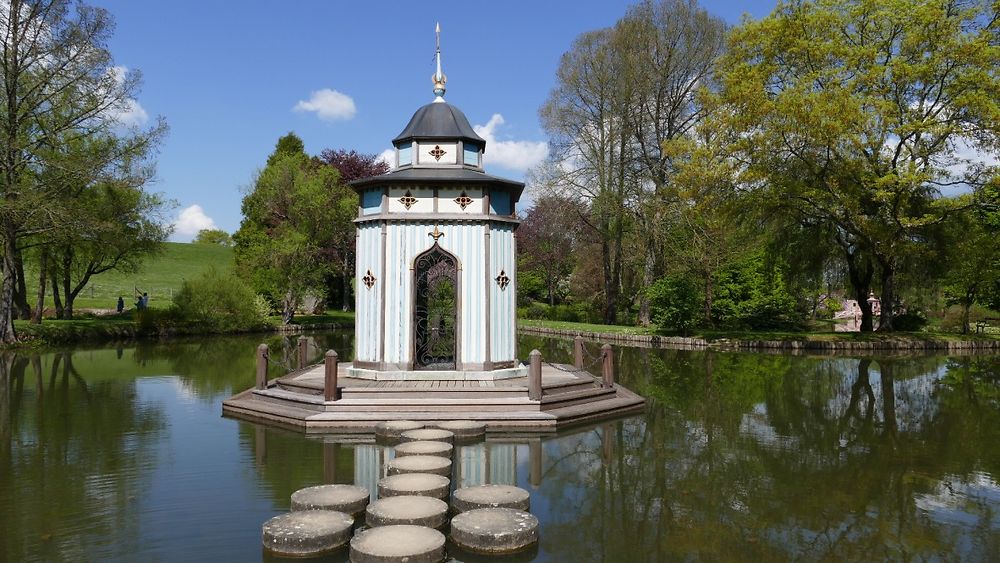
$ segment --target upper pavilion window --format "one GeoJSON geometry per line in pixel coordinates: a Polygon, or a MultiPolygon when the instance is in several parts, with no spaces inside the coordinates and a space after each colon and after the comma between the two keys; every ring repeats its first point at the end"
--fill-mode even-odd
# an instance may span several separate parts
{"type": "Polygon", "coordinates": [[[398,147],[398,165],[401,166],[408,165],[412,165],[412,142],[401,143],[398,147]]]}
{"type": "Polygon", "coordinates": [[[476,145],[469,143],[464,143],[464,149],[463,160],[464,164],[479,167],[480,165],[480,149],[476,145]]]}

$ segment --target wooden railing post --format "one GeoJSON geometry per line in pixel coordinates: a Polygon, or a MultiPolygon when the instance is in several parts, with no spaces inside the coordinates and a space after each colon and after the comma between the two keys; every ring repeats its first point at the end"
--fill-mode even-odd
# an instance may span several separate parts
{"type": "Polygon", "coordinates": [[[268,348],[266,344],[262,343],[257,347],[256,358],[256,389],[261,390],[265,389],[267,385],[267,370],[268,348]]]}
{"type": "Polygon", "coordinates": [[[614,385],[613,358],[612,347],[608,344],[604,344],[601,349],[602,353],[602,375],[603,377],[602,386],[606,388],[612,388],[614,385]]]}
{"type": "Polygon", "coordinates": [[[584,366],[584,348],[583,337],[578,334],[574,339],[574,364],[577,370],[582,370],[584,366]]]}
{"type": "Polygon", "coordinates": [[[302,369],[306,367],[308,359],[308,339],[304,335],[299,337],[297,341],[298,345],[298,368],[302,369]]]}
{"type": "Polygon", "coordinates": [[[324,378],[324,401],[333,401],[337,400],[338,366],[338,354],[333,350],[328,350],[325,355],[325,361],[324,365],[325,369],[324,378]]]}
{"type": "Polygon", "coordinates": [[[541,372],[541,353],[536,348],[529,353],[528,396],[529,400],[541,400],[542,395],[541,372]]]}

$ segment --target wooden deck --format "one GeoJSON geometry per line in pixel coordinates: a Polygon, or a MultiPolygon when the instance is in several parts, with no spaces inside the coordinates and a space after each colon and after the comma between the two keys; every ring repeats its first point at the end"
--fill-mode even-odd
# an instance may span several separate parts
{"type": "Polygon", "coordinates": [[[323,365],[313,366],[271,381],[264,390],[249,389],[223,402],[224,415],[296,427],[307,432],[328,433],[372,432],[378,422],[389,420],[416,420],[429,422],[462,419],[484,421],[489,431],[553,432],[565,426],[642,412],[646,401],[622,386],[603,388],[599,379],[586,372],[562,364],[542,364],[542,400],[529,400],[527,377],[493,381],[473,381],[455,380],[433,381],[370,380],[347,377],[346,365],[341,365],[338,376],[339,400],[326,402],[323,397],[323,365]]]}

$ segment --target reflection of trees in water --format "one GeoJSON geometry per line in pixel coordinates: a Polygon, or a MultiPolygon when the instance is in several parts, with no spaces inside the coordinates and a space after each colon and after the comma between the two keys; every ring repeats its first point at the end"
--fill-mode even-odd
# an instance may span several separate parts
{"type": "Polygon", "coordinates": [[[240,421],[239,426],[240,449],[253,460],[247,462],[246,471],[252,475],[251,480],[262,485],[275,506],[287,508],[290,504],[290,497],[293,492],[304,487],[330,483],[353,483],[355,459],[353,446],[349,444],[339,444],[325,441],[322,436],[306,437],[299,431],[268,427],[240,421]]]}
{"type": "MultiPolygon", "coordinates": [[[[160,342],[143,342],[136,346],[134,356],[136,362],[141,363],[156,360],[165,360],[169,363],[172,374],[179,376],[186,387],[197,396],[207,400],[215,400],[221,395],[229,395],[253,386],[255,374],[255,348],[262,342],[268,345],[271,360],[269,364],[269,377],[278,377],[298,367],[298,335],[273,335],[269,334],[175,340],[160,342]]],[[[310,361],[319,363],[327,349],[335,349],[343,362],[349,359],[353,344],[353,332],[347,331],[309,334],[310,361]]]]}
{"type": "Polygon", "coordinates": [[[629,366],[631,385],[653,398],[647,416],[609,424],[613,446],[610,461],[602,457],[601,428],[546,442],[546,463],[542,493],[552,508],[552,520],[546,524],[543,549],[557,560],[608,560],[651,561],[687,557],[721,560],[786,560],[791,558],[847,560],[932,558],[986,560],[1000,543],[1000,491],[995,476],[1000,474],[1000,404],[998,358],[967,358],[944,365],[943,358],[844,359],[644,350],[632,350],[620,363],[629,366]]]}
{"type": "Polygon", "coordinates": [[[4,442],[0,446],[0,536],[0,560],[89,560],[97,558],[108,537],[135,538],[138,524],[130,509],[135,498],[145,485],[136,478],[143,473],[138,468],[155,463],[150,446],[162,428],[162,414],[156,407],[138,403],[134,381],[96,380],[78,372],[68,351],[43,355],[12,353],[0,354],[0,433],[4,442]]]}

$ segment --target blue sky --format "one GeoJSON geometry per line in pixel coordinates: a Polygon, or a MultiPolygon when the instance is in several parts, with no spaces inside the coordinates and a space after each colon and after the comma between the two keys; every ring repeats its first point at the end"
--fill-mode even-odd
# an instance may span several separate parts
{"type": "MultiPolygon", "coordinates": [[[[189,241],[198,229],[213,226],[233,233],[239,226],[241,196],[279,137],[292,130],[302,138],[310,155],[328,148],[346,148],[368,153],[383,153],[417,108],[431,101],[435,22],[441,22],[443,70],[448,77],[447,101],[459,107],[487,140],[486,167],[491,174],[522,180],[525,168],[544,154],[546,138],[537,114],[552,88],[559,59],[579,33],[612,25],[633,2],[618,1],[392,2],[338,2],[326,1],[266,2],[90,0],[110,11],[117,23],[110,45],[116,65],[142,71],[143,83],[133,116],[138,121],[164,116],[171,130],[159,153],[157,182],[150,188],[177,202],[177,230],[172,240],[189,241]]],[[[772,10],[775,1],[726,2],[705,0],[702,6],[733,24],[745,13],[757,19],[772,10]]]]}

